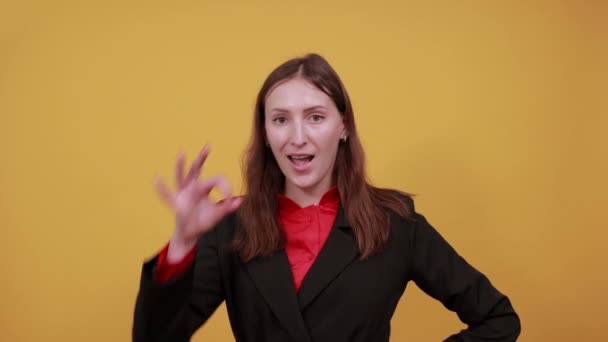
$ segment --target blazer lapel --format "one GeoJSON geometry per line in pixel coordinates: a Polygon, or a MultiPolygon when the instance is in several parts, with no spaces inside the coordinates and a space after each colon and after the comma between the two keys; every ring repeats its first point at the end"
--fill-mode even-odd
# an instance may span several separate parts
{"type": "Polygon", "coordinates": [[[247,263],[247,269],[260,292],[278,319],[294,338],[297,342],[312,342],[312,341],[299,309],[293,278],[285,250],[281,250],[270,257],[261,258],[257,258],[247,263]]]}
{"type": "Polygon", "coordinates": [[[350,225],[347,220],[342,206],[340,206],[334,224],[325,244],[303,280],[298,296],[300,310],[303,311],[326,286],[358,255],[357,244],[350,225]]]}

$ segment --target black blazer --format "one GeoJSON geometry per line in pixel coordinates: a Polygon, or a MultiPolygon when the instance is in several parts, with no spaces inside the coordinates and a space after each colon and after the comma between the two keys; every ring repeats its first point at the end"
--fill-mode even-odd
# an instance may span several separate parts
{"type": "Polygon", "coordinates": [[[271,257],[259,258],[245,264],[227,246],[233,237],[238,225],[236,215],[230,215],[213,230],[201,238],[194,264],[188,271],[166,284],[156,284],[152,279],[158,255],[143,265],[140,286],[136,301],[132,335],[134,341],[188,341],[193,333],[203,324],[225,299],[234,338],[239,342],[358,342],[389,341],[391,318],[408,282],[412,280],[426,293],[441,302],[448,309],[456,312],[461,321],[468,325],[467,329],[448,337],[446,341],[515,341],[520,332],[520,321],[508,298],[496,289],[486,277],[463,259],[418,212],[407,221],[390,212],[390,237],[383,252],[363,261],[359,260],[354,235],[341,207],[325,245],[302,282],[300,291],[296,293],[286,253],[282,250],[271,257]]]}

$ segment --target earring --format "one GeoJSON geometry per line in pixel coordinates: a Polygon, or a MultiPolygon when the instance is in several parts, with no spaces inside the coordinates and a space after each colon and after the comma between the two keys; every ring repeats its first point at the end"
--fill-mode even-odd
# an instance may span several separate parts
{"type": "Polygon", "coordinates": [[[348,136],[346,135],[345,135],[341,137],[341,140],[343,143],[347,141],[348,136]]]}

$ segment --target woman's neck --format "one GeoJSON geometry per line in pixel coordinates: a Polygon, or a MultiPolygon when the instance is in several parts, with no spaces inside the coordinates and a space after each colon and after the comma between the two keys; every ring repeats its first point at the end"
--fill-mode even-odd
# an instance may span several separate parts
{"type": "Polygon", "coordinates": [[[321,199],[326,192],[331,188],[331,184],[327,185],[323,185],[319,184],[318,186],[309,188],[301,188],[296,186],[292,184],[286,184],[285,189],[285,196],[289,198],[303,208],[312,205],[318,205],[321,199]]]}

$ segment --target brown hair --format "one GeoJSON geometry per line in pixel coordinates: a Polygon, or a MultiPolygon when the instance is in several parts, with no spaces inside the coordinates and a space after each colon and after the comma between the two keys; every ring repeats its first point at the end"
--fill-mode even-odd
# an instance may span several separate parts
{"type": "Polygon", "coordinates": [[[381,250],[389,236],[389,224],[387,208],[406,218],[410,216],[413,209],[410,195],[399,191],[374,187],[367,181],[364,151],[356,130],[353,109],[344,85],[335,71],[323,57],[314,53],[286,61],[271,72],[260,89],[256,102],[251,140],[243,160],[244,184],[246,191],[243,203],[238,211],[240,226],[233,245],[244,261],[248,261],[258,256],[268,255],[283,247],[285,241],[277,220],[278,202],[277,195],[283,191],[285,179],[270,149],[265,145],[265,101],[270,90],[280,82],[297,77],[302,77],[324,92],[332,99],[343,118],[349,140],[340,143],[333,172],[333,180],[338,189],[347,220],[352,226],[358,245],[361,258],[365,258],[381,250]]]}

